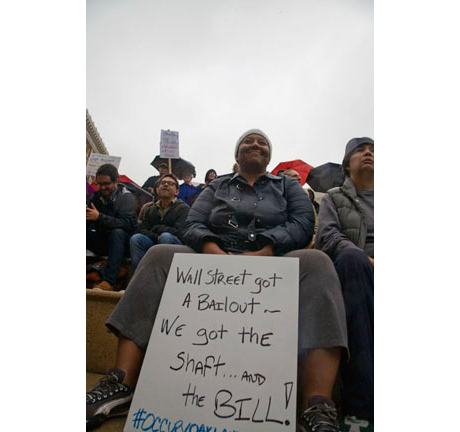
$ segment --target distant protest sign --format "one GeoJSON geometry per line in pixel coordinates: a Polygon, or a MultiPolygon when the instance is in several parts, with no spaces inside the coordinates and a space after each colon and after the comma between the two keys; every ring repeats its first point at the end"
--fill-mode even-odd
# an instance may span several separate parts
{"type": "Polygon", "coordinates": [[[165,130],[161,130],[160,149],[160,158],[167,158],[176,159],[180,158],[179,153],[179,133],[175,131],[165,130]]]}
{"type": "Polygon", "coordinates": [[[298,326],[298,258],[207,255],[197,254],[175,254],[169,273],[124,431],[211,432],[279,431],[294,432],[296,428],[297,340],[298,326]]]}
{"type": "Polygon", "coordinates": [[[118,169],[121,161],[121,157],[108,155],[104,154],[95,153],[91,153],[86,169],[86,176],[95,176],[98,169],[101,165],[109,163],[113,165],[118,169]]]}

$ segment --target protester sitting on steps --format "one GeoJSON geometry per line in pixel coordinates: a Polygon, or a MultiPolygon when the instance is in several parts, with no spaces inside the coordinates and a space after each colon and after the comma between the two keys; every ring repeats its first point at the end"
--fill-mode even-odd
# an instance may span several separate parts
{"type": "Polygon", "coordinates": [[[94,289],[113,291],[124,255],[128,255],[129,239],[136,226],[136,202],[133,194],[128,191],[126,187],[119,183],[119,175],[116,167],[110,164],[101,165],[96,174],[96,180],[99,190],[93,194],[86,209],[87,226],[86,231],[86,248],[98,255],[108,255],[107,265],[101,270],[101,282],[95,285],[94,289]]]}
{"type": "Polygon", "coordinates": [[[341,372],[343,390],[341,399],[343,412],[350,417],[345,420],[350,424],[355,418],[373,422],[374,400],[374,217],[374,141],[370,138],[353,138],[347,143],[342,166],[346,177],[343,185],[329,190],[321,202],[316,247],[325,252],[333,259],[341,283],[346,310],[350,356],[349,361],[342,359],[341,372]]]}
{"type": "Polygon", "coordinates": [[[190,210],[182,238],[187,245],[157,245],[150,248],[140,263],[124,295],[105,325],[119,337],[115,367],[87,396],[87,426],[93,427],[115,413],[127,412],[139,374],[172,259],[175,253],[194,253],[254,256],[276,256],[297,257],[299,261],[299,352],[302,401],[300,420],[306,431],[338,431],[336,410],[331,396],[342,353],[347,347],[345,312],[339,281],[332,262],[327,255],[319,251],[304,249],[312,237],[314,224],[314,212],[307,195],[296,181],[289,177],[272,176],[266,169],[270,160],[272,145],[265,133],[257,129],[251,129],[238,138],[234,155],[239,165],[239,172],[217,178],[202,192],[190,210]]]}
{"type": "Polygon", "coordinates": [[[186,203],[176,197],[179,192],[179,183],[177,177],[172,174],[163,174],[156,183],[157,201],[149,207],[143,213],[141,222],[136,229],[136,233],[130,238],[130,246],[132,266],[133,275],[141,259],[150,247],[156,244],[182,244],[178,236],[185,223],[186,218],[190,208],[186,203]]]}

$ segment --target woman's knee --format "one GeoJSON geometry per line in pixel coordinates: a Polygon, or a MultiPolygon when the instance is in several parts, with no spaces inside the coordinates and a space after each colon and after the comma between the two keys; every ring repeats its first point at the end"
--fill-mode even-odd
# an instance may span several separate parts
{"type": "Polygon", "coordinates": [[[300,272],[304,271],[310,273],[326,273],[330,272],[335,273],[333,262],[331,260],[328,255],[321,251],[316,249],[302,249],[300,250],[294,251],[292,256],[296,256],[299,258],[299,262],[300,272]]]}
{"type": "Polygon", "coordinates": [[[301,298],[305,296],[309,297],[312,296],[320,298],[327,296],[332,292],[340,292],[340,282],[333,263],[327,254],[321,251],[312,249],[303,249],[295,252],[289,256],[297,256],[299,259],[299,287],[301,298]]]}

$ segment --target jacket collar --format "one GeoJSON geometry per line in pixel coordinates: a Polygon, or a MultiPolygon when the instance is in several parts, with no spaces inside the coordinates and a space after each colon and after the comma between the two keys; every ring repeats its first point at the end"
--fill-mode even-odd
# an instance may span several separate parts
{"type": "Polygon", "coordinates": [[[347,176],[342,186],[341,187],[341,191],[346,195],[349,197],[354,200],[357,198],[357,194],[356,189],[353,182],[350,177],[347,176]]]}
{"type": "MultiPolygon", "coordinates": [[[[175,204],[178,200],[177,196],[176,198],[175,196],[174,198],[170,203],[167,208],[169,208],[175,205],[175,204]]],[[[154,203],[157,208],[164,208],[161,205],[161,200],[159,199],[154,203]]]]}
{"type": "Polygon", "coordinates": [[[107,199],[100,194],[100,198],[103,204],[106,205],[110,202],[115,202],[118,196],[118,195],[127,193],[128,192],[129,192],[125,186],[119,183],[116,190],[113,192],[112,193],[108,199],[107,199]]]}
{"type": "MultiPolygon", "coordinates": [[[[276,176],[267,171],[266,173],[259,177],[256,181],[256,182],[265,177],[271,180],[277,180],[275,181],[282,180],[282,177],[278,176],[276,176]]],[[[239,179],[239,181],[243,181],[243,182],[247,183],[246,178],[245,180],[239,173],[235,173],[232,177],[230,181],[232,182],[236,180],[237,179],[239,179]]]]}

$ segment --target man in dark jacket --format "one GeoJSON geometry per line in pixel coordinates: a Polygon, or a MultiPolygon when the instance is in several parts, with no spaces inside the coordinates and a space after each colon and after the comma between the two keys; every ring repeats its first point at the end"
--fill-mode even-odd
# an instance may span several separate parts
{"type": "Polygon", "coordinates": [[[186,203],[175,197],[179,192],[179,186],[178,179],[172,174],[165,174],[161,176],[156,185],[156,193],[158,199],[143,212],[141,222],[138,224],[136,232],[130,239],[130,245],[132,264],[132,272],[134,272],[138,264],[149,248],[156,244],[182,244],[178,236],[184,224],[190,208],[186,203]]]}
{"type": "Polygon", "coordinates": [[[161,176],[169,172],[168,165],[165,163],[160,163],[158,166],[159,175],[149,177],[145,182],[142,187],[144,189],[151,193],[153,196],[155,193],[155,187],[158,180],[161,176]]]}
{"type": "Polygon", "coordinates": [[[117,279],[122,260],[129,246],[129,239],[135,228],[136,222],[136,206],[135,197],[123,185],[119,184],[119,175],[116,167],[110,164],[101,165],[96,174],[96,180],[99,190],[93,194],[86,209],[87,228],[86,233],[86,248],[99,255],[108,255],[107,266],[101,270],[101,282],[94,286],[94,288],[111,291],[117,279]]]}
{"type": "Polygon", "coordinates": [[[374,141],[368,137],[351,139],[346,147],[342,168],[347,177],[341,187],[330,189],[323,199],[320,207],[316,247],[325,252],[333,259],[341,283],[346,312],[350,358],[342,363],[341,374],[343,383],[342,410],[349,417],[344,420],[347,426],[358,422],[362,431],[369,430],[363,428],[364,424],[373,421],[374,399],[374,281],[374,141]]]}

